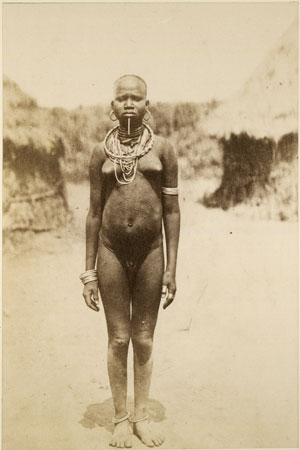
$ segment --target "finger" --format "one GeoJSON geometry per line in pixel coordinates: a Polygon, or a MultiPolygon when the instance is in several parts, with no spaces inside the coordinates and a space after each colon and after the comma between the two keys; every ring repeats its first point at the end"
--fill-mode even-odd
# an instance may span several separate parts
{"type": "Polygon", "coordinates": [[[95,293],[91,293],[90,296],[88,304],[89,308],[90,306],[93,310],[98,311],[99,311],[98,302],[99,304],[98,293],[94,294],[95,293]]]}
{"type": "Polygon", "coordinates": [[[174,300],[169,298],[164,302],[163,307],[163,309],[166,309],[173,301],[174,300]]]}
{"type": "Polygon", "coordinates": [[[97,306],[99,303],[99,298],[98,293],[93,293],[93,301],[97,306]]]}
{"type": "Polygon", "coordinates": [[[90,297],[89,295],[85,294],[83,294],[83,296],[85,300],[86,305],[90,308],[96,311],[99,311],[99,308],[98,307],[93,301],[90,297]]]}
{"type": "Polygon", "coordinates": [[[163,305],[163,309],[165,309],[173,302],[175,295],[174,293],[169,293],[165,302],[163,305]]]}
{"type": "Polygon", "coordinates": [[[162,294],[161,297],[161,301],[164,301],[166,298],[166,294],[162,294]]]}
{"type": "Polygon", "coordinates": [[[166,285],[162,285],[162,289],[161,296],[164,297],[167,293],[167,286],[166,285]]]}
{"type": "Polygon", "coordinates": [[[99,308],[96,304],[91,301],[88,305],[89,307],[95,311],[99,311],[99,308]]]}
{"type": "Polygon", "coordinates": [[[84,298],[86,304],[88,305],[90,299],[89,295],[88,295],[84,293],[82,294],[84,298]]]}

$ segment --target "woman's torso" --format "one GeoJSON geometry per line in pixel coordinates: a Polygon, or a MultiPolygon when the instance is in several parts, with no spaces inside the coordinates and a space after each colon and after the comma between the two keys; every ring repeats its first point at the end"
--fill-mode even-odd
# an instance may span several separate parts
{"type": "MultiPolygon", "coordinates": [[[[162,206],[161,197],[162,175],[163,167],[160,156],[159,146],[155,142],[149,153],[138,159],[136,176],[132,182],[126,185],[119,184],[115,176],[114,165],[107,157],[102,167],[102,173],[105,192],[105,201],[102,216],[101,238],[107,246],[117,251],[128,251],[142,248],[145,250],[161,244],[162,240],[162,206]]],[[[118,177],[122,180],[122,173],[119,165],[116,165],[118,177]]]]}

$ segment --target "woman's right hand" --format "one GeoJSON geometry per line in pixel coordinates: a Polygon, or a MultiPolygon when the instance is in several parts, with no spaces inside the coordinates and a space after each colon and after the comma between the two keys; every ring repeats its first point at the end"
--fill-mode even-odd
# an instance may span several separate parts
{"type": "Polygon", "coordinates": [[[99,303],[98,282],[96,281],[90,281],[84,285],[83,296],[88,307],[94,310],[95,311],[99,311],[99,306],[98,308],[99,303]]]}

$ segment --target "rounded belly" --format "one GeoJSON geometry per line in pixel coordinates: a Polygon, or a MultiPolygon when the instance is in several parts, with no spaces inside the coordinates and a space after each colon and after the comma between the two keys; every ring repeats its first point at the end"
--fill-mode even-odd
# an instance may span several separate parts
{"type": "Polygon", "coordinates": [[[121,248],[142,246],[147,247],[151,246],[160,238],[162,230],[162,208],[161,201],[148,183],[143,182],[139,183],[134,183],[124,186],[118,186],[113,189],[108,198],[105,204],[103,212],[101,233],[104,239],[108,240],[108,244],[113,248],[121,248]]]}

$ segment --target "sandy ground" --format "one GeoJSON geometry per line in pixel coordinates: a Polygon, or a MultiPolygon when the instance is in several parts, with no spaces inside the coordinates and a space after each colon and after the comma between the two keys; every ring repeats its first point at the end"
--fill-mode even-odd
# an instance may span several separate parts
{"type": "MultiPolygon", "coordinates": [[[[178,292],[175,303],[165,311],[161,310],[156,333],[153,378],[151,392],[150,410],[153,421],[165,431],[166,439],[163,448],[224,448],[297,447],[298,420],[297,415],[297,225],[277,222],[249,221],[218,210],[208,210],[193,201],[193,186],[185,184],[181,198],[182,226],[177,282],[178,292]]],[[[112,428],[111,420],[113,409],[106,368],[106,330],[103,312],[95,313],[86,307],[81,296],[82,288],[77,275],[84,269],[84,225],[88,194],[86,185],[69,187],[70,203],[75,216],[75,228],[33,239],[30,250],[6,255],[4,259],[4,297],[3,436],[3,450],[81,450],[106,449],[112,428]]],[[[132,405],[132,376],[130,371],[129,384],[129,410],[132,405]]],[[[144,448],[138,439],[134,437],[134,448],[144,448]]],[[[129,366],[131,371],[132,353],[130,349],[129,366]]]]}

